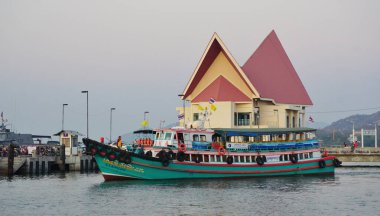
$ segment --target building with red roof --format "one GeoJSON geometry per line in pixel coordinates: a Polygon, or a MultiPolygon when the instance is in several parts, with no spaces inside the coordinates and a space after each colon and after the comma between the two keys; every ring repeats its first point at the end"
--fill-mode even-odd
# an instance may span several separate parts
{"type": "Polygon", "coordinates": [[[180,113],[185,113],[185,118],[180,121],[182,126],[185,122],[188,127],[225,128],[246,128],[295,127],[303,127],[305,122],[305,108],[311,106],[312,102],[295,69],[292,64],[275,32],[271,31],[261,44],[242,67],[237,63],[218,35],[215,32],[183,92],[182,99],[190,102],[190,106],[184,108],[177,108],[180,113]]]}

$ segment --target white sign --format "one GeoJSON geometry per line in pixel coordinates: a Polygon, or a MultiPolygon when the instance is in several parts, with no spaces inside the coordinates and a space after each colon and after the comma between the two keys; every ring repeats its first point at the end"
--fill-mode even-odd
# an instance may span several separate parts
{"type": "Polygon", "coordinates": [[[242,149],[247,150],[248,148],[248,144],[232,143],[227,143],[226,145],[228,150],[229,149],[242,149]]]}
{"type": "Polygon", "coordinates": [[[363,135],[374,136],[376,135],[376,130],[363,130],[363,135]]]}
{"type": "Polygon", "coordinates": [[[279,162],[279,155],[272,155],[270,156],[266,156],[267,162],[279,162]]]}

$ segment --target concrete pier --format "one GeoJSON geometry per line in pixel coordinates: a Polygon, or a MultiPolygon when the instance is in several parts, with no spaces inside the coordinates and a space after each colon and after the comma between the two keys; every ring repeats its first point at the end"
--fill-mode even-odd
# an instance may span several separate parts
{"type": "Polygon", "coordinates": [[[324,148],[328,153],[328,155],[336,156],[340,161],[345,162],[354,162],[367,163],[380,162],[380,148],[368,147],[352,149],[349,147],[336,147],[332,148],[324,148]]]}
{"type": "MultiPolygon", "coordinates": [[[[24,173],[32,175],[47,174],[56,171],[71,171],[90,172],[97,171],[97,165],[95,161],[91,155],[66,156],[63,161],[61,156],[32,156],[20,156],[14,157],[13,170],[12,176],[16,172],[20,173],[24,173]]],[[[0,175],[7,175],[9,168],[8,157],[0,157],[0,175]]]]}

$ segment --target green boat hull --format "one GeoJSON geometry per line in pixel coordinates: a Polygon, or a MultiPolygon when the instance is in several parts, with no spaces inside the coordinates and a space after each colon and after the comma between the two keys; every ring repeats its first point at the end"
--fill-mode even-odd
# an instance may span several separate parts
{"type": "Polygon", "coordinates": [[[245,165],[239,164],[231,164],[229,165],[224,163],[216,164],[202,163],[170,161],[169,166],[163,166],[160,161],[153,161],[138,157],[132,156],[130,164],[120,162],[116,159],[111,161],[107,157],[103,157],[99,155],[94,155],[95,158],[100,170],[106,181],[113,180],[142,179],[148,179],[152,180],[159,179],[180,179],[203,178],[231,178],[254,177],[279,176],[292,175],[305,175],[334,174],[334,165],[333,163],[334,157],[327,157],[319,159],[314,159],[302,161],[295,163],[290,162],[267,164],[262,165],[252,164],[245,165]],[[321,165],[320,160],[323,160],[325,166],[321,165]]]}

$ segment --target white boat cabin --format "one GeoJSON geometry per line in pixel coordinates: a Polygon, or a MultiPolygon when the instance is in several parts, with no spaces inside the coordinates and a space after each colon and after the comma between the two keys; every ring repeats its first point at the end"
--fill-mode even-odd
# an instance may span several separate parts
{"type": "Polygon", "coordinates": [[[167,129],[157,130],[156,133],[154,143],[154,147],[173,147],[177,148],[181,144],[185,144],[186,148],[200,148],[200,149],[204,148],[206,149],[213,140],[213,135],[215,131],[207,129],[201,130],[193,129],[175,128],[171,128],[167,129]]]}

